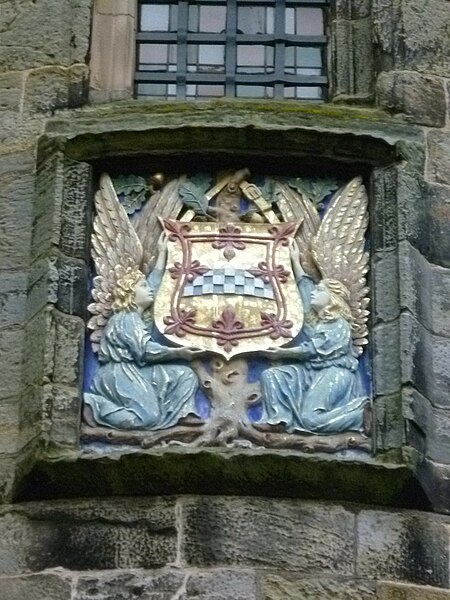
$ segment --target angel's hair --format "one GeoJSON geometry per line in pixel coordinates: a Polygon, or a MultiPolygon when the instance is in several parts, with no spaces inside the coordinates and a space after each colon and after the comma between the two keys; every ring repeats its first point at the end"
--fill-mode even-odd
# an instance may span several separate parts
{"type": "Polygon", "coordinates": [[[137,268],[129,269],[122,277],[118,278],[114,295],[114,299],[112,305],[112,311],[117,312],[123,310],[132,311],[138,308],[135,302],[135,290],[136,286],[144,277],[142,272],[137,268]]]}
{"type": "Polygon", "coordinates": [[[331,321],[340,316],[352,324],[353,320],[352,314],[349,303],[350,299],[350,293],[346,286],[338,280],[330,279],[324,279],[320,282],[327,288],[330,293],[330,302],[321,313],[320,319],[324,321],[331,321]]]}

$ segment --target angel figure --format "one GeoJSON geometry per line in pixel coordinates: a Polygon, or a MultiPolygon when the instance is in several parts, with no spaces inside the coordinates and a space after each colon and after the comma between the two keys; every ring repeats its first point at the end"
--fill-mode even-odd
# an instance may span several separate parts
{"type": "Polygon", "coordinates": [[[170,428],[189,415],[196,415],[195,404],[195,395],[198,385],[197,376],[189,366],[181,364],[171,364],[170,361],[191,360],[199,355],[198,351],[187,348],[170,348],[153,341],[148,323],[144,321],[143,314],[152,305],[154,294],[159,286],[166,263],[166,241],[161,237],[158,243],[158,260],[147,280],[141,268],[144,253],[141,243],[123,208],[119,203],[110,179],[107,175],[103,175],[95,199],[97,214],[94,220],[94,232],[92,236],[93,256],[97,272],[92,293],[94,301],[88,308],[93,315],[88,326],[94,330],[91,336],[94,350],[98,351],[99,366],[88,392],[84,394],[84,418],[90,426],[100,425],[121,430],[156,430],[170,428]]]}
{"type": "Polygon", "coordinates": [[[367,341],[367,289],[365,285],[365,275],[367,271],[368,255],[364,250],[364,237],[368,222],[366,192],[359,177],[335,194],[322,221],[312,203],[294,193],[287,186],[281,185],[282,200],[296,206],[303,223],[299,236],[291,247],[291,261],[306,315],[298,345],[265,351],[266,356],[283,362],[264,371],[261,378],[263,413],[260,423],[281,426],[288,432],[304,432],[316,434],[335,434],[349,431],[368,432],[370,425],[370,401],[364,391],[358,367],[358,357],[367,341]]]}

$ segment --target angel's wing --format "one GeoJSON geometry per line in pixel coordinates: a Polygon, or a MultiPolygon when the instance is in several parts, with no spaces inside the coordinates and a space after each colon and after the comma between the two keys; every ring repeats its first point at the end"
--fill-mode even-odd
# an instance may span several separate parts
{"type": "Polygon", "coordinates": [[[318,231],[321,222],[318,212],[313,203],[296,192],[286,184],[280,182],[276,182],[275,187],[275,195],[279,209],[285,221],[293,221],[301,224],[296,235],[296,240],[300,250],[301,264],[305,272],[315,281],[320,280],[320,273],[315,263],[311,250],[311,243],[318,231]]]}
{"type": "Polygon", "coordinates": [[[147,276],[155,259],[154,253],[157,241],[162,231],[159,216],[163,219],[168,218],[177,218],[183,207],[183,203],[178,191],[179,185],[185,181],[186,175],[168,182],[163,189],[153,194],[132,220],[133,226],[142,245],[143,251],[143,257],[141,269],[147,276]]]}
{"type": "Polygon", "coordinates": [[[335,193],[324,216],[318,232],[312,243],[312,254],[324,278],[336,279],[346,286],[350,294],[350,306],[353,318],[352,328],[353,342],[355,349],[358,353],[362,353],[362,346],[367,343],[367,320],[369,312],[366,310],[369,302],[365,276],[368,270],[369,255],[365,250],[365,235],[368,224],[368,198],[361,177],[357,177],[335,193]]]}
{"type": "Polygon", "coordinates": [[[92,330],[91,339],[94,351],[97,351],[103,328],[112,312],[111,308],[114,290],[117,280],[129,268],[140,267],[142,260],[142,247],[137,235],[130,222],[126,212],[119,202],[110,177],[106,174],[102,174],[100,181],[100,188],[95,197],[96,214],[93,225],[92,242],[92,256],[96,269],[96,275],[93,280],[92,298],[93,302],[87,307],[92,316],[88,323],[88,328],[92,330]]]}

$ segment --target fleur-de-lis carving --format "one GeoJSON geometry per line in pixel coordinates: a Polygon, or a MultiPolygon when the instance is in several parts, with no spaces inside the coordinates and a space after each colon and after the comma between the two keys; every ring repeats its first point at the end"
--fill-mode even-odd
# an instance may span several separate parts
{"type": "Polygon", "coordinates": [[[241,229],[235,225],[227,224],[226,226],[220,228],[217,239],[213,242],[212,247],[216,249],[224,249],[224,256],[227,260],[231,260],[236,254],[235,249],[242,250],[246,247],[244,242],[239,239],[241,234],[241,229]]]}
{"type": "Polygon", "coordinates": [[[196,310],[194,309],[187,310],[182,308],[178,312],[176,318],[169,316],[164,317],[163,321],[166,326],[164,333],[169,334],[173,334],[179,337],[185,337],[186,333],[185,328],[186,325],[195,325],[195,320],[196,310]]]}
{"type": "Polygon", "coordinates": [[[169,241],[175,241],[183,237],[187,233],[191,232],[191,226],[187,223],[182,223],[168,219],[164,220],[164,228],[168,236],[169,241]]]}
{"type": "Polygon", "coordinates": [[[188,267],[184,267],[179,261],[175,262],[168,270],[172,279],[178,279],[184,274],[186,274],[186,278],[188,282],[192,282],[197,275],[203,275],[211,269],[201,264],[199,260],[194,260],[188,267]]]}
{"type": "Polygon", "coordinates": [[[212,326],[214,330],[218,331],[219,335],[217,341],[218,345],[223,347],[226,352],[230,352],[233,346],[238,346],[239,341],[236,335],[239,332],[244,328],[244,324],[237,316],[234,308],[230,306],[226,306],[219,318],[212,322],[212,326]]]}
{"type": "Polygon", "coordinates": [[[261,279],[266,283],[269,283],[272,277],[276,279],[281,283],[285,283],[290,273],[281,265],[277,265],[273,271],[270,270],[266,262],[262,262],[258,263],[258,267],[256,268],[249,269],[249,271],[252,275],[261,279]]]}
{"type": "Polygon", "coordinates": [[[288,338],[292,338],[292,334],[290,330],[293,326],[293,322],[289,320],[280,321],[276,315],[272,313],[261,312],[261,325],[269,328],[273,331],[269,335],[271,339],[275,340],[281,337],[288,338]]]}
{"type": "Polygon", "coordinates": [[[271,235],[273,240],[279,243],[284,246],[289,245],[289,236],[293,234],[296,230],[298,226],[294,223],[286,222],[288,223],[281,223],[270,227],[268,231],[271,235]]]}

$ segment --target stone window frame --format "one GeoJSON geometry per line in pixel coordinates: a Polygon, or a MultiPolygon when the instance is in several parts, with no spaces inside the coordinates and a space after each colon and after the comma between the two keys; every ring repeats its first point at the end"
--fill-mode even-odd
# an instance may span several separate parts
{"type": "MultiPolygon", "coordinates": [[[[283,112],[283,103],[264,114],[264,121],[255,127],[255,114],[261,107],[242,107],[238,101],[232,107],[205,106],[199,114],[193,106],[182,111],[159,104],[151,109],[131,104],[88,109],[85,118],[52,120],[39,146],[33,251],[35,258],[28,303],[33,312],[27,333],[34,341],[26,358],[32,391],[27,409],[40,414],[40,437],[44,451],[39,460],[31,466],[23,484],[23,498],[52,497],[76,493],[77,480],[87,480],[85,492],[100,495],[111,489],[116,493],[189,493],[205,490],[210,477],[219,478],[215,485],[229,493],[240,493],[258,484],[262,494],[281,495],[304,494],[307,482],[307,495],[356,501],[370,498],[373,503],[407,506],[412,501],[404,492],[417,486],[413,465],[404,460],[403,449],[416,446],[413,437],[406,439],[404,406],[408,383],[414,379],[414,326],[408,313],[401,310],[401,273],[408,273],[408,249],[401,230],[413,172],[424,165],[416,165],[411,156],[420,155],[420,133],[405,125],[381,123],[368,111],[336,107],[331,112],[322,104],[320,116],[313,117],[306,107],[283,112]],[[374,455],[313,457],[294,451],[232,451],[217,449],[113,449],[110,461],[106,452],[84,451],[80,445],[80,420],[90,248],[90,229],[92,218],[94,171],[115,170],[126,160],[134,160],[137,151],[148,160],[189,161],[213,157],[217,166],[228,156],[246,166],[284,164],[288,159],[294,166],[308,159],[324,168],[338,162],[350,176],[363,172],[371,194],[371,261],[370,282],[372,297],[371,338],[373,394],[375,410],[374,455]],[[338,473],[336,485],[326,491],[317,483],[331,476],[330,467],[338,473]],[[228,114],[230,126],[217,125],[216,111],[228,114]],[[358,486],[362,472],[367,476],[366,492],[362,493],[358,486]],[[128,469],[140,469],[147,477],[137,480],[128,469]],[[199,479],[188,477],[193,468],[200,470],[199,479]],[[248,480],[242,484],[242,468],[248,480]],[[355,479],[347,486],[347,474],[355,479]],[[289,479],[282,474],[291,469],[289,479]]],[[[413,492],[420,502],[423,495],[420,487],[413,492]]]]}
{"type": "MultiPolygon", "coordinates": [[[[328,102],[371,103],[374,99],[375,73],[374,68],[375,59],[372,40],[371,0],[330,0],[329,13],[329,36],[327,70],[329,85],[327,96],[328,102]]],[[[137,0],[94,0],[90,57],[90,89],[89,98],[92,103],[99,103],[133,98],[136,54],[137,0]]],[[[147,99],[138,101],[152,102],[147,99]]]]}

